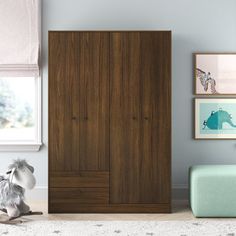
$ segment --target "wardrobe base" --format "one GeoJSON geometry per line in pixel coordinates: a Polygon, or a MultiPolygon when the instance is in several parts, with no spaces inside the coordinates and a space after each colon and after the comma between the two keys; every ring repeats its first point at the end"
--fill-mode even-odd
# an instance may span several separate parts
{"type": "Polygon", "coordinates": [[[171,204],[122,204],[100,205],[90,204],[92,205],[77,205],[74,203],[50,203],[49,208],[49,213],[171,213],[171,204]]]}

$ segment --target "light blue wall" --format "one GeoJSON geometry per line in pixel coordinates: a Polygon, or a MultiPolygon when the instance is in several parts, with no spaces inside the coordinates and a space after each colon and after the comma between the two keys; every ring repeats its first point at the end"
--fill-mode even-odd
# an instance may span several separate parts
{"type": "Polygon", "coordinates": [[[221,163],[236,164],[236,141],[193,141],[193,74],[192,53],[197,51],[220,52],[236,52],[236,0],[210,0],[212,1],[201,0],[115,0],[43,0],[43,94],[43,132],[45,147],[38,153],[29,154],[23,153],[0,153],[1,163],[0,172],[2,172],[11,159],[19,156],[27,158],[32,164],[36,166],[36,173],[39,186],[47,186],[47,157],[48,153],[47,144],[47,134],[48,88],[47,84],[48,80],[47,69],[47,34],[48,30],[56,30],[103,29],[138,30],[147,29],[158,30],[165,29],[172,30],[173,34],[173,44],[172,89],[173,93],[172,98],[172,122],[173,126],[172,139],[172,148],[173,184],[180,187],[187,184],[187,173],[189,165],[198,164],[221,163]]]}

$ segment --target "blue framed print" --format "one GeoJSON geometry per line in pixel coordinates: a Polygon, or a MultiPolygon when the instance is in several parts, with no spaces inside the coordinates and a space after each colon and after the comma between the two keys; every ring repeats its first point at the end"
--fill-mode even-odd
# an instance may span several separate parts
{"type": "Polygon", "coordinates": [[[196,98],[195,101],[195,139],[236,139],[236,99],[226,98],[196,98]]]}

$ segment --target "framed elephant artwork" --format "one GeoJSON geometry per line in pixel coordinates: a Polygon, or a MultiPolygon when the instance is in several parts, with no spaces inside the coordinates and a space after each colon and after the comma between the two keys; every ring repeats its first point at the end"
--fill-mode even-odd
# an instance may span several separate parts
{"type": "Polygon", "coordinates": [[[236,139],[236,99],[228,98],[196,98],[195,101],[195,139],[236,139]]]}
{"type": "Polygon", "coordinates": [[[198,95],[236,95],[236,53],[194,53],[194,59],[195,63],[194,64],[195,86],[195,94],[198,95]]]}

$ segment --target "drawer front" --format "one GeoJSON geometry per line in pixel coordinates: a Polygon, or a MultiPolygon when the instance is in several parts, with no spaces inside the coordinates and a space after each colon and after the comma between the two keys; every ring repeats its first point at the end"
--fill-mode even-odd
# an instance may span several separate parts
{"type": "Polygon", "coordinates": [[[109,188],[109,172],[86,171],[83,171],[78,173],[74,172],[75,173],[69,172],[56,172],[52,173],[49,179],[50,181],[50,187],[53,188],[109,188]]]}
{"type": "Polygon", "coordinates": [[[63,204],[67,203],[82,204],[108,204],[109,202],[109,188],[51,188],[49,193],[50,195],[50,202],[53,203],[63,204]]]}

